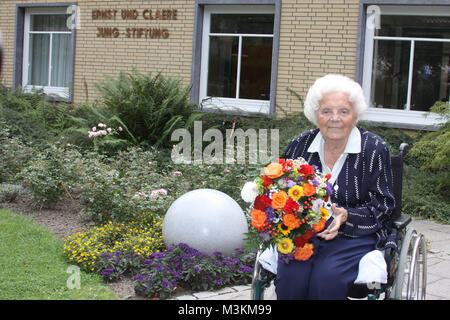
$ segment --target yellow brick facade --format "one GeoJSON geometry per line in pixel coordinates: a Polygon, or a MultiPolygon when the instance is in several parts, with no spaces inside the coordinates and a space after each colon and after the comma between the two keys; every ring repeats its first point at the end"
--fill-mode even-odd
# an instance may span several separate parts
{"type": "MultiPolygon", "coordinates": [[[[161,72],[165,75],[181,78],[185,86],[191,82],[191,75],[194,29],[195,0],[139,0],[122,1],[100,0],[95,1],[77,0],[81,15],[80,26],[76,33],[75,59],[73,92],[75,103],[81,103],[88,97],[91,102],[99,96],[94,83],[104,81],[106,76],[115,77],[121,71],[129,71],[135,68],[141,72],[161,72]],[[143,18],[143,11],[151,9],[154,16],[156,9],[165,9],[176,10],[176,20],[148,20],[143,18]],[[145,28],[167,29],[169,34],[168,38],[153,39],[145,38],[145,28]],[[116,38],[104,38],[96,36],[99,28],[117,28],[121,34],[116,38]],[[93,19],[93,10],[117,10],[115,19],[93,19]],[[137,19],[123,19],[120,11],[124,9],[135,10],[139,13],[137,19]],[[139,28],[144,28],[139,39],[137,33],[139,28]],[[136,28],[134,38],[132,28],[136,28]],[[127,38],[127,28],[130,28],[129,34],[127,38]]],[[[282,0],[278,63],[276,102],[276,115],[282,115],[281,109],[287,112],[301,111],[301,106],[297,98],[286,89],[292,89],[304,97],[308,88],[316,78],[327,73],[341,73],[353,77],[355,69],[358,22],[358,0],[282,0]]],[[[4,44],[4,63],[0,82],[7,86],[11,86],[13,81],[14,43],[16,4],[57,2],[37,0],[1,0],[0,5],[0,28],[3,34],[4,44]]]]}
{"type": "Polygon", "coordinates": [[[328,73],[340,73],[354,78],[355,69],[358,20],[358,0],[284,0],[282,4],[280,35],[280,53],[278,62],[277,103],[277,110],[283,109],[287,112],[298,112],[301,108],[298,99],[287,90],[288,87],[304,97],[308,89],[316,78],[328,73]]]}

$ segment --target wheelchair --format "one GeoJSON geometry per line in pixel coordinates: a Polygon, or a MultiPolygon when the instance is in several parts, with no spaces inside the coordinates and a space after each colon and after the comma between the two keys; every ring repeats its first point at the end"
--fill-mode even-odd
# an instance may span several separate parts
{"type": "MultiPolygon", "coordinates": [[[[403,172],[403,159],[407,144],[403,142],[400,146],[398,155],[391,156],[393,176],[394,194],[396,202],[396,207],[391,217],[390,223],[392,231],[397,237],[398,251],[390,248],[385,249],[384,253],[384,257],[387,267],[387,284],[378,283],[356,284],[352,284],[349,290],[348,299],[389,300],[425,300],[426,296],[427,270],[427,251],[426,240],[424,236],[408,226],[411,221],[411,217],[401,213],[401,203],[403,172]]],[[[269,288],[273,289],[273,285],[276,275],[269,271],[263,268],[259,260],[262,250],[259,250],[257,253],[251,285],[251,298],[254,300],[266,300],[266,294],[269,288]]]]}

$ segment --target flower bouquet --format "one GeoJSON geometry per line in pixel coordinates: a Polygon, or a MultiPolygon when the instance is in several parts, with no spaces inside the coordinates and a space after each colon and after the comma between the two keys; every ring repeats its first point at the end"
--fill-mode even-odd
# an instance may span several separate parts
{"type": "Polygon", "coordinates": [[[246,183],[240,192],[244,201],[250,204],[248,210],[251,220],[251,227],[246,239],[247,245],[264,249],[272,246],[277,249],[279,259],[288,264],[290,260],[307,261],[313,254],[313,244],[308,242],[314,234],[323,230],[331,210],[330,196],[334,192],[329,181],[331,174],[323,175],[316,166],[308,164],[303,158],[293,160],[278,159],[278,163],[271,163],[263,169],[263,173],[253,181],[246,183]]]}

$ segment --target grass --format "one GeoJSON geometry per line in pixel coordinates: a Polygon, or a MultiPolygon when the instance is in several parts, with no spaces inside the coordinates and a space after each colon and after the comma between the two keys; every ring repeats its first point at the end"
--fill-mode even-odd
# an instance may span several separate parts
{"type": "Polygon", "coordinates": [[[115,293],[104,284],[100,276],[90,273],[80,272],[80,288],[73,288],[74,282],[67,281],[74,278],[74,273],[66,273],[70,265],[63,256],[63,245],[62,241],[52,236],[49,230],[36,224],[30,217],[20,216],[5,210],[0,210],[0,300],[93,300],[118,299],[115,293]]]}

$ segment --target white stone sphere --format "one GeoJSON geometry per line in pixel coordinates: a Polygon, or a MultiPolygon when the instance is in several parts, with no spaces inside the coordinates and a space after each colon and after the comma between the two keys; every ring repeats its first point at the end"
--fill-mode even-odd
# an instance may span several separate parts
{"type": "Polygon", "coordinates": [[[198,189],[186,193],[176,200],[169,208],[164,218],[162,231],[165,244],[169,247],[180,243],[184,243],[195,249],[207,254],[211,254],[216,251],[220,251],[226,256],[230,256],[236,248],[243,248],[245,235],[248,231],[247,221],[244,212],[236,201],[226,194],[217,190],[209,189],[198,189]]]}

